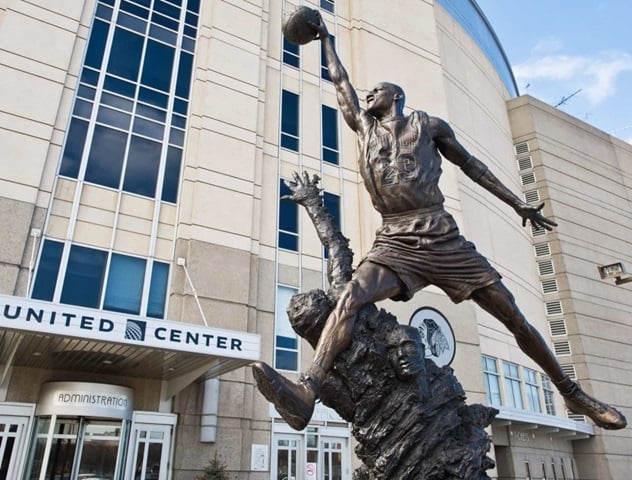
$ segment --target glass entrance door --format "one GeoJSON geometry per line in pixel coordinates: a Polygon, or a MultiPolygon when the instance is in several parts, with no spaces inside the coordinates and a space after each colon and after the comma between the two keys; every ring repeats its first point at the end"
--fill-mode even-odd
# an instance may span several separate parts
{"type": "Polygon", "coordinates": [[[323,473],[322,480],[343,480],[343,455],[343,443],[344,439],[321,437],[320,444],[320,450],[322,462],[322,471],[323,473]]]}
{"type": "Polygon", "coordinates": [[[272,468],[276,472],[272,478],[274,480],[298,480],[304,477],[298,473],[303,473],[303,463],[302,458],[304,455],[302,445],[303,435],[298,435],[287,434],[276,436],[275,448],[272,468]]]}
{"type": "Polygon", "coordinates": [[[167,414],[148,412],[134,412],[130,435],[129,450],[127,458],[125,480],[167,480],[169,476],[173,442],[172,441],[177,419],[176,414],[167,414]]]}
{"type": "Polygon", "coordinates": [[[17,478],[20,470],[20,463],[26,437],[27,428],[30,418],[26,417],[8,416],[3,416],[0,416],[0,479],[4,479],[17,478]]]}
{"type": "Polygon", "coordinates": [[[273,438],[273,444],[271,474],[271,480],[351,480],[348,449],[349,441],[348,437],[332,436],[320,433],[319,428],[315,427],[308,427],[304,433],[274,433],[273,438]]]}
{"type": "Polygon", "coordinates": [[[25,478],[29,480],[119,480],[121,476],[121,460],[124,454],[125,436],[125,422],[88,419],[81,417],[60,417],[53,415],[38,417],[35,436],[31,448],[28,472],[25,478]]]}

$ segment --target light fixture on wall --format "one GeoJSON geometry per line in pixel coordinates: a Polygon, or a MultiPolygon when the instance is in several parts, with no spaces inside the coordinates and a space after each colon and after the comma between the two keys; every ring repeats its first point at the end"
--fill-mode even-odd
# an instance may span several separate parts
{"type": "Polygon", "coordinates": [[[597,267],[601,278],[604,279],[615,279],[615,284],[618,285],[630,282],[632,282],[632,277],[627,270],[625,266],[621,261],[616,263],[599,266],[597,267]]]}

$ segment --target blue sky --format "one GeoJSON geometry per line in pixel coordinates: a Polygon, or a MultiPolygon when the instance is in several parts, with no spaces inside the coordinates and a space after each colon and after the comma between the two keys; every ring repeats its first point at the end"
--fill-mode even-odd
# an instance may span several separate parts
{"type": "Polygon", "coordinates": [[[575,95],[568,99],[558,108],[606,132],[632,143],[632,0],[476,0],[494,29],[512,66],[520,94],[526,93],[554,106],[579,90],[575,95]]]}

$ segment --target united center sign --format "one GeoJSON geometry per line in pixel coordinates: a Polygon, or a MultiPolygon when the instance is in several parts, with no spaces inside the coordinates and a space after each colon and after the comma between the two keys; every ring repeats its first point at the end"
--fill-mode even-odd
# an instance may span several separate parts
{"type": "Polygon", "coordinates": [[[251,360],[258,360],[260,356],[260,338],[257,334],[213,328],[186,323],[124,315],[117,313],[10,296],[0,295],[0,328],[22,331],[57,335],[177,351],[192,352],[223,357],[251,360]]]}

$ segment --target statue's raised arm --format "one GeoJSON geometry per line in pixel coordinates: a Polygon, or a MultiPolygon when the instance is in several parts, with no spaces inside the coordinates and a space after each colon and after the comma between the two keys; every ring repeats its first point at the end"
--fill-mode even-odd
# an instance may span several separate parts
{"type": "Polygon", "coordinates": [[[332,42],[330,38],[328,30],[322,18],[319,13],[318,20],[309,25],[317,32],[318,36],[322,43],[329,75],[336,89],[338,103],[343,117],[350,128],[359,134],[363,132],[365,123],[363,119],[364,111],[360,106],[359,98],[354,88],[351,83],[347,72],[339,58],[332,42]]]}

